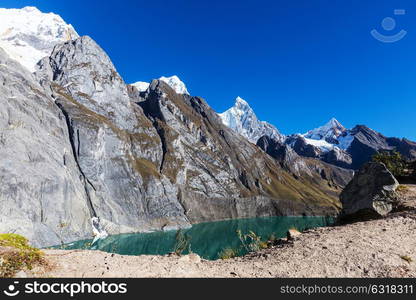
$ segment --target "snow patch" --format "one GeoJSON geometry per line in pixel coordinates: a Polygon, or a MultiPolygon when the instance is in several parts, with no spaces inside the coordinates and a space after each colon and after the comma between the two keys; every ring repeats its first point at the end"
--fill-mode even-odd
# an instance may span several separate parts
{"type": "Polygon", "coordinates": [[[305,139],[306,143],[312,145],[321,149],[322,151],[327,152],[331,151],[332,150],[337,147],[335,145],[327,142],[328,141],[322,140],[318,140],[306,138],[304,136],[304,141],[305,139]]]}
{"type": "Polygon", "coordinates": [[[340,136],[338,139],[339,145],[338,143],[338,147],[344,150],[346,150],[350,147],[352,142],[353,142],[354,138],[354,136],[348,133],[344,136],[340,136]]]}

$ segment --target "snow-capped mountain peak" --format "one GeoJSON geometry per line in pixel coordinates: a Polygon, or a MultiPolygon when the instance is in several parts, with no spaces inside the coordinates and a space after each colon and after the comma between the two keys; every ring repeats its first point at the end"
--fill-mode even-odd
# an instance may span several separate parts
{"type": "Polygon", "coordinates": [[[38,61],[44,57],[50,55],[55,45],[78,37],[78,35],[72,26],[66,23],[60,16],[53,13],[43,13],[36,8],[31,6],[20,9],[10,9],[0,8],[0,47],[4,49],[9,56],[19,62],[28,69],[33,72],[38,61]]]}
{"type": "Polygon", "coordinates": [[[346,129],[339,121],[334,118],[330,120],[324,125],[315,129],[308,131],[306,134],[302,135],[306,138],[316,140],[324,140],[330,143],[335,143],[335,142],[338,138],[340,136],[346,131],[346,129]]]}
{"type": "Polygon", "coordinates": [[[247,102],[243,99],[240,97],[238,95],[235,101],[235,106],[237,107],[238,105],[238,107],[251,109],[251,108],[247,102]]]}
{"type": "Polygon", "coordinates": [[[163,81],[169,85],[170,87],[174,89],[176,93],[181,94],[185,94],[189,95],[189,93],[187,89],[185,84],[175,75],[174,75],[170,77],[165,77],[163,76],[158,79],[162,81],[163,81]]]}
{"type": "Polygon", "coordinates": [[[233,107],[228,110],[231,111],[232,111],[233,115],[241,117],[245,117],[243,116],[254,118],[257,120],[257,118],[253,110],[250,106],[245,100],[238,96],[235,100],[235,103],[233,107]]]}
{"type": "Polygon", "coordinates": [[[27,6],[21,9],[22,11],[31,12],[35,12],[40,13],[40,12],[36,7],[32,6],[27,6]]]}
{"type": "Polygon", "coordinates": [[[145,91],[149,88],[150,84],[147,82],[139,81],[130,85],[133,86],[140,92],[144,92],[145,91]]]}
{"type": "Polygon", "coordinates": [[[256,143],[261,137],[266,135],[279,141],[283,141],[284,137],[274,126],[266,122],[259,120],[250,106],[245,100],[238,96],[235,101],[235,105],[226,111],[220,114],[219,115],[222,120],[223,124],[229,127],[236,132],[245,137],[252,143],[256,143]]]}

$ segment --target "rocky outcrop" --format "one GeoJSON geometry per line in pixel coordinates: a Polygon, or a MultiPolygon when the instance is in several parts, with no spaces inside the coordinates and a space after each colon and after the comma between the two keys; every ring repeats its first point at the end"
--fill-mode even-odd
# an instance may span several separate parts
{"type": "Polygon", "coordinates": [[[397,197],[395,191],[399,185],[399,183],[385,165],[381,163],[370,162],[364,165],[355,175],[353,179],[346,187],[340,195],[340,199],[343,207],[342,210],[342,215],[345,217],[352,216],[358,214],[366,214],[380,216],[385,216],[390,212],[397,197]]]}

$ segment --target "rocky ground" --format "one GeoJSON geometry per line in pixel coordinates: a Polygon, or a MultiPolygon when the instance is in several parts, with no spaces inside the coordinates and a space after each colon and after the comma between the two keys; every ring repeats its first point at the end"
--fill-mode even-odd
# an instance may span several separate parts
{"type": "Polygon", "coordinates": [[[387,218],[307,231],[291,242],[242,257],[228,260],[211,261],[201,260],[197,255],[181,256],[124,256],[95,251],[73,251],[51,250],[44,251],[50,267],[36,270],[35,276],[46,277],[196,277],[250,277],[412,277],[416,277],[416,185],[405,185],[400,188],[402,202],[397,212],[390,214],[387,218]]]}

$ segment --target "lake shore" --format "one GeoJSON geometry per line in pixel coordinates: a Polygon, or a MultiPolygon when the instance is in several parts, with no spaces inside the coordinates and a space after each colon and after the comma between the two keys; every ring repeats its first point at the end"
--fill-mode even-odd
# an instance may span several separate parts
{"type": "Polygon", "coordinates": [[[164,256],[125,256],[97,251],[75,250],[45,250],[45,257],[49,263],[47,268],[35,269],[33,275],[39,277],[142,277],[163,278],[167,277],[232,278],[315,277],[416,277],[416,212],[416,185],[407,185],[406,197],[403,198],[403,211],[393,213],[384,219],[365,221],[333,227],[324,227],[306,231],[292,241],[241,257],[225,260],[207,261],[194,254],[183,256],[170,255],[164,256]]]}

